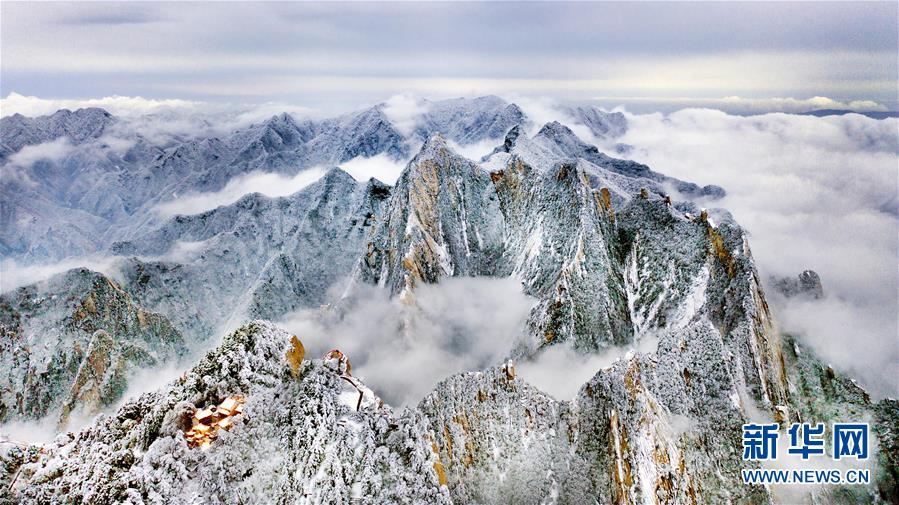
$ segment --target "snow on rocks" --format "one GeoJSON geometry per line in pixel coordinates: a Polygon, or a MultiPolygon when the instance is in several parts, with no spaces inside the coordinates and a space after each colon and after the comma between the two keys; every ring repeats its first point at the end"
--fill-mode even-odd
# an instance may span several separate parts
{"type": "Polygon", "coordinates": [[[50,501],[82,501],[86,503],[195,503],[199,500],[227,503],[268,502],[284,499],[300,503],[343,502],[360,493],[372,503],[404,501],[448,503],[448,495],[439,486],[431,450],[422,433],[421,420],[411,417],[393,419],[374,397],[358,412],[341,403],[342,375],[321,360],[303,361],[300,377],[294,377],[284,353],[291,347],[291,336],[270,324],[257,320],[235,331],[181,379],[159,391],[145,394],[123,406],[117,413],[102,418],[67,442],[46,447],[47,453],[26,461],[19,459],[15,499],[22,503],[50,501]],[[204,451],[191,450],[183,435],[183,417],[190,407],[219,401],[238,391],[247,400],[231,431],[220,430],[204,451]],[[352,415],[352,423],[339,423],[341,416],[352,415]]]}

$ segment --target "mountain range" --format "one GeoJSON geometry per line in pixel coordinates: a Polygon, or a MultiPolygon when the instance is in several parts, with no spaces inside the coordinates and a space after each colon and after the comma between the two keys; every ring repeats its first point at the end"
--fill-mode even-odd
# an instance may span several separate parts
{"type": "MultiPolygon", "coordinates": [[[[742,423],[870,420],[878,448],[872,485],[813,488],[803,498],[820,502],[890,502],[899,499],[899,404],[894,400],[873,401],[859,386],[819,360],[793,336],[778,333],[744,231],[725,210],[702,208],[725,195],[724,189],[670,178],[645,165],[605,154],[628,152],[617,140],[628,129],[625,116],[585,106],[560,107],[559,120],[536,126],[517,105],[494,97],[426,102],[412,124],[398,122],[386,103],[330,119],[296,119],[286,113],[220,137],[152,138],[99,108],[35,118],[12,116],[2,119],[3,202],[0,253],[20,266],[98,253],[115,257],[114,275],[77,268],[0,295],[1,358],[11,377],[0,389],[0,421],[51,419],[63,429],[72,416],[104,413],[78,432],[63,431],[52,443],[11,445],[3,451],[0,480],[10,503],[259,503],[789,503],[780,490],[742,484],[739,470],[759,465],[741,460],[742,423]],[[378,397],[378,386],[353,375],[342,352],[303,358],[303,335],[292,336],[272,323],[299,309],[317,310],[320,318],[340,318],[370,286],[416,311],[416,289],[454,277],[512,277],[535,302],[503,361],[448,377],[416,405],[397,411],[378,397]],[[241,175],[262,172],[289,175],[328,166],[322,177],[292,195],[274,198],[255,193],[202,213],[166,216],[153,209],[184,194],[219,191],[241,175]],[[516,375],[515,363],[532,362],[560,345],[581,356],[629,348],[610,366],[598,369],[571,400],[553,398],[516,375]],[[246,398],[245,411],[206,448],[189,447],[183,433],[202,412],[234,394],[246,398]],[[338,165],[378,155],[406,164],[397,181],[356,180],[338,165]],[[136,372],[165,364],[184,366],[185,374],[156,390],[125,400],[125,393],[136,372]],[[495,145],[476,160],[459,154],[460,146],[495,145]]],[[[397,320],[396,332],[414,340],[408,321],[397,320]]]]}

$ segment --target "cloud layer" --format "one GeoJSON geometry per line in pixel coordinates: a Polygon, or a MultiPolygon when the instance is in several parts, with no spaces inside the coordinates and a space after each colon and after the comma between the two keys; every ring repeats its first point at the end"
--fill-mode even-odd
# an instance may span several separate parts
{"type": "Polygon", "coordinates": [[[310,357],[318,357],[334,347],[343,351],[352,362],[353,372],[394,407],[413,405],[433,389],[437,382],[453,374],[500,364],[522,333],[529,311],[536,301],[522,294],[519,281],[511,278],[448,278],[435,285],[425,284],[416,288],[414,305],[407,305],[397,299],[388,299],[384,290],[358,285],[343,314],[324,316],[314,310],[299,311],[286,317],[279,324],[301,337],[310,357]]]}
{"type": "Polygon", "coordinates": [[[669,112],[685,108],[708,108],[721,110],[733,114],[759,114],[771,112],[801,113],[825,109],[863,112],[886,111],[888,107],[874,100],[838,100],[822,96],[800,99],[789,97],[776,97],[754,98],[735,96],[728,96],[715,98],[707,97],[631,97],[610,97],[595,97],[595,102],[606,107],[614,107],[623,106],[630,110],[638,112],[653,112],[658,111],[669,112]]]}
{"type": "Polygon", "coordinates": [[[366,181],[372,177],[382,182],[392,185],[399,177],[406,165],[406,161],[399,161],[395,160],[386,154],[382,153],[371,157],[367,157],[359,156],[341,164],[340,167],[358,181],[366,181]]]}
{"type": "Polygon", "coordinates": [[[247,194],[258,193],[270,197],[277,197],[288,196],[295,193],[317,181],[325,174],[326,170],[319,167],[315,167],[300,172],[293,176],[289,176],[268,172],[253,172],[238,176],[230,180],[219,192],[195,193],[179,196],[172,200],[164,202],[156,206],[154,210],[164,216],[169,217],[180,214],[186,215],[197,214],[222,206],[232,204],[247,194]]]}
{"type": "Polygon", "coordinates": [[[20,114],[30,117],[52,114],[61,109],[75,110],[80,108],[97,107],[102,108],[116,116],[129,117],[150,114],[174,109],[199,111],[203,105],[201,102],[178,99],[149,99],[138,96],[110,96],[92,99],[48,99],[11,92],[4,98],[0,99],[0,115],[5,116],[20,114]]]}
{"type": "Polygon", "coordinates": [[[23,148],[9,156],[8,163],[12,166],[20,168],[29,168],[35,163],[39,161],[57,162],[67,157],[75,148],[71,143],[67,137],[61,137],[52,141],[39,144],[23,146],[23,148]]]}
{"type": "Polygon", "coordinates": [[[635,346],[612,347],[596,355],[585,355],[566,345],[557,345],[546,349],[529,361],[523,361],[515,365],[518,375],[531,384],[561,401],[573,399],[582,386],[602,369],[610,367],[615,361],[629,356],[636,352],[641,353],[655,352],[658,344],[658,337],[652,336],[642,339],[635,346]]]}
{"type": "Polygon", "coordinates": [[[665,174],[703,184],[719,184],[729,192],[727,198],[713,205],[727,208],[750,233],[750,243],[762,275],[795,276],[805,268],[819,272],[828,299],[817,303],[782,303],[773,296],[775,312],[785,331],[796,333],[826,359],[856,377],[877,396],[899,394],[899,343],[897,339],[897,196],[897,120],[875,120],[857,115],[820,118],[781,114],[747,117],[731,116],[719,111],[694,109],[669,114],[628,115],[630,129],[621,141],[635,146],[632,157],[665,174]]]}

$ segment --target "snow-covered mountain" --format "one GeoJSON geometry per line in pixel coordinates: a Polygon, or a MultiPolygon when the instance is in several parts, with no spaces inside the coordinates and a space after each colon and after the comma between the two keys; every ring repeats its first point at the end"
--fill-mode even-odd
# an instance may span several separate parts
{"type": "MultiPolygon", "coordinates": [[[[11,445],[0,454],[0,483],[10,502],[161,503],[764,503],[784,501],[773,489],[742,484],[741,425],[749,420],[800,421],[870,420],[878,443],[877,482],[867,487],[810,489],[807,495],[820,502],[892,501],[897,495],[899,408],[893,399],[873,403],[865,392],[790,337],[777,333],[745,234],[725,210],[699,208],[725,190],[674,179],[641,164],[608,156],[590,142],[614,139],[628,127],[622,116],[587,107],[565,108],[566,121],[534,126],[519,107],[495,97],[414,103],[414,122],[386,104],[331,119],[301,121],[286,114],[220,138],[192,138],[162,146],[137,134],[123,155],[96,149],[106,133],[84,134],[78,142],[95,145],[93,151],[23,167],[13,152],[4,155],[4,168],[16,167],[24,176],[3,185],[13,204],[3,206],[3,255],[23,262],[59,257],[61,241],[118,256],[112,278],[80,268],[1,295],[2,364],[14,372],[2,388],[0,415],[5,420],[64,419],[73,412],[95,412],[117,402],[136,369],[176,361],[193,350],[203,356],[176,381],[125,403],[77,433],[63,434],[47,445],[11,445]],[[296,338],[271,323],[301,309],[340,319],[354,297],[376,290],[403,303],[411,315],[419,309],[416,291],[450,277],[512,277],[535,302],[520,334],[510,335],[504,361],[448,377],[419,403],[398,413],[378,398],[378,384],[361,382],[339,351],[304,359],[303,334],[296,338]],[[393,186],[376,180],[358,181],[337,167],[295,194],[274,198],[254,193],[204,213],[163,217],[151,210],[174,194],[219,190],[236,177],[256,170],[285,174],[379,154],[408,162],[393,186]],[[558,348],[580,356],[630,349],[587,381],[569,402],[553,398],[516,375],[515,363],[534,363],[558,348]],[[220,426],[205,424],[209,407],[235,395],[246,398],[244,411],[220,426]],[[453,149],[489,140],[498,146],[479,160],[468,159],[453,149]],[[209,448],[192,447],[183,436],[188,429],[213,430],[209,448]],[[572,128],[587,128],[594,140],[580,139],[572,128]],[[82,215],[94,220],[78,229],[73,223],[82,215]]],[[[4,146],[39,136],[20,129],[7,142],[4,122],[4,146]]],[[[401,334],[409,327],[402,320],[389,323],[401,334]]],[[[33,131],[51,131],[16,118],[33,131]]]]}
{"type": "Polygon", "coordinates": [[[122,271],[133,296],[146,306],[170,314],[181,327],[190,329],[195,338],[209,338],[235,314],[272,319],[301,307],[315,307],[327,302],[327,289],[351,274],[370,229],[391,189],[377,180],[358,182],[342,170],[335,168],[310,186],[291,196],[273,199],[257,194],[248,195],[235,203],[196,215],[175,217],[156,230],[133,241],[112,244],[112,252],[133,258],[123,263],[122,271]]]}
{"type": "MultiPolygon", "coordinates": [[[[12,500],[28,503],[77,501],[87,503],[247,503],[270,502],[309,503],[522,503],[769,503],[772,497],[766,488],[741,484],[740,430],[750,399],[734,397],[736,379],[718,359],[725,350],[715,328],[709,324],[663,339],[656,354],[633,356],[597,373],[571,401],[557,401],[518,378],[512,363],[447,378],[415,408],[394,413],[337,358],[293,360],[302,344],[288,333],[260,320],[238,329],[176,381],[158,391],[142,395],[80,433],[63,435],[41,448],[12,446],[4,450],[1,480],[12,500]],[[183,435],[199,411],[237,393],[247,402],[229,430],[221,429],[208,449],[190,448],[183,435]]],[[[883,441],[882,464],[895,464],[895,401],[873,406],[864,397],[848,398],[859,389],[836,375],[821,383],[832,392],[809,398],[817,406],[843,405],[849,412],[873,414],[883,441]]],[[[817,384],[816,365],[803,357],[801,363],[790,361],[800,383],[817,384]]],[[[834,493],[812,490],[819,500],[846,499],[850,489],[834,493]]],[[[863,488],[852,500],[876,499],[873,489],[863,488]]],[[[816,413],[810,405],[800,404],[805,415],[816,413]]]]}
{"type": "Polygon", "coordinates": [[[111,114],[101,108],[87,108],[74,111],[63,109],[51,115],[34,118],[25,117],[20,114],[15,114],[2,119],[2,137],[0,137],[0,155],[7,157],[19,151],[26,146],[32,146],[64,138],[75,144],[80,144],[101,137],[116,120],[111,114]]]}
{"type": "Polygon", "coordinates": [[[23,263],[45,262],[102,250],[115,241],[139,236],[160,223],[152,208],[186,193],[218,191],[236,177],[256,171],[292,175],[314,167],[330,168],[359,157],[366,158],[381,154],[396,160],[407,160],[413,153],[412,149],[428,135],[438,132],[462,145],[502,137],[509,128],[526,120],[517,106],[494,97],[433,102],[425,112],[414,118],[418,127],[406,136],[400,133],[385,112],[385,103],[334,118],[297,120],[285,113],[226,135],[185,138],[148,136],[143,129],[115,118],[101,109],[63,110],[53,115],[29,119],[16,115],[0,119],[0,162],[7,174],[0,183],[3,204],[0,215],[0,254],[23,263]],[[47,152],[48,142],[68,139],[62,149],[47,152]],[[16,156],[31,147],[30,156],[16,156]]]}
{"type": "Polygon", "coordinates": [[[57,417],[60,426],[64,426],[70,414],[92,415],[120,399],[132,375],[136,370],[158,366],[166,362],[174,363],[188,351],[182,335],[164,315],[148,311],[138,305],[115,281],[85,269],[75,269],[38,284],[21,288],[0,298],[0,362],[7,374],[0,390],[0,420],[21,418],[34,419],[49,415],[57,417]]]}

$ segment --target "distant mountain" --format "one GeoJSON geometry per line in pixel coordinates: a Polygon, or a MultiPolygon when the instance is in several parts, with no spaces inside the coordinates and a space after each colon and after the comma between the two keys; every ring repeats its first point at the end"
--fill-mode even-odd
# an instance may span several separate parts
{"type": "Polygon", "coordinates": [[[805,270],[796,277],[787,277],[781,278],[771,277],[770,283],[776,293],[787,298],[797,297],[801,298],[817,300],[824,297],[824,292],[820,278],[818,274],[812,270],[805,270]]]}
{"type": "Polygon", "coordinates": [[[2,133],[0,137],[0,157],[6,157],[26,147],[52,141],[64,137],[73,143],[78,144],[101,137],[110,125],[117,121],[111,114],[101,108],[84,108],[73,112],[67,109],[62,109],[51,115],[34,118],[29,118],[17,113],[0,119],[0,129],[2,133]]]}
{"type": "Polygon", "coordinates": [[[508,103],[497,96],[486,96],[473,99],[460,98],[426,103],[426,111],[422,114],[420,125],[413,131],[413,137],[422,142],[434,134],[439,134],[462,145],[473,144],[485,140],[500,139],[513,127],[530,121],[518,105],[508,103]]]}
{"type": "Polygon", "coordinates": [[[663,197],[674,190],[688,200],[702,198],[712,200],[718,199],[726,195],[723,188],[712,185],[702,187],[666,176],[653,171],[645,165],[633,161],[613,158],[599,151],[597,147],[589,144],[577,137],[571,129],[554,120],[543,126],[533,138],[522,137],[518,130],[511,131],[505,142],[493,152],[497,154],[503,152],[520,156],[534,166],[544,169],[560,159],[579,160],[590,174],[610,180],[609,187],[614,189],[617,194],[634,193],[643,187],[663,197]]]}
{"type": "Polygon", "coordinates": [[[570,106],[563,109],[572,119],[575,124],[585,125],[596,138],[605,139],[614,139],[622,136],[628,131],[628,126],[627,121],[623,113],[619,112],[608,113],[592,106],[570,106]]]}
{"type": "Polygon", "coordinates": [[[317,182],[289,197],[271,198],[252,193],[233,204],[196,215],[175,217],[156,230],[134,241],[114,243],[111,249],[115,254],[134,257],[122,266],[128,289],[142,304],[172,315],[175,321],[198,338],[209,338],[235,314],[274,319],[300,307],[315,307],[326,302],[327,289],[339,280],[350,276],[369,232],[390,192],[389,187],[375,180],[359,183],[341,169],[333,169],[317,182]]]}
{"type": "MultiPolygon", "coordinates": [[[[429,102],[421,116],[414,119],[417,126],[407,139],[391,122],[382,104],[334,118],[297,120],[285,113],[221,137],[212,136],[160,142],[100,109],[62,110],[50,116],[31,118],[15,115],[0,119],[0,164],[10,164],[10,157],[26,146],[36,146],[57,139],[69,139],[75,146],[59,161],[36,156],[31,165],[15,167],[16,177],[4,177],[0,185],[0,253],[21,263],[47,262],[103,250],[114,242],[139,236],[162,223],[152,209],[183,194],[220,191],[231,179],[252,172],[268,172],[291,175],[313,167],[332,167],[356,158],[383,154],[395,160],[408,160],[419,143],[435,132],[462,145],[501,139],[511,127],[528,121],[521,109],[494,96],[429,102]]],[[[583,109],[580,113],[590,124],[602,124],[603,111],[583,109]]]]}

